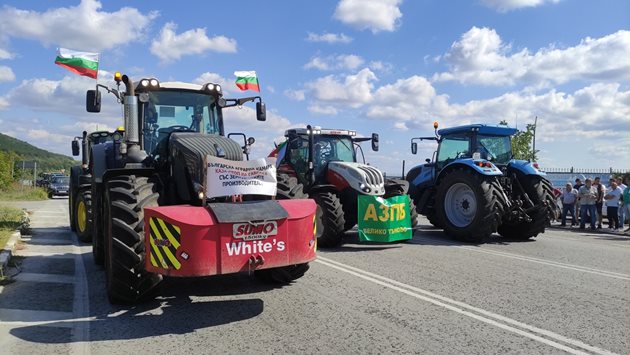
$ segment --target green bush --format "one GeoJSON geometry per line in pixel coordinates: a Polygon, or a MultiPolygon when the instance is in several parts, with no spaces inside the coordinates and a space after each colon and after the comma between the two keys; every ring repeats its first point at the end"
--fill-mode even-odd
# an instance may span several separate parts
{"type": "Polygon", "coordinates": [[[22,210],[12,207],[0,206],[0,249],[4,248],[9,238],[14,233],[16,229],[20,228],[22,218],[24,214],[22,210]]]}

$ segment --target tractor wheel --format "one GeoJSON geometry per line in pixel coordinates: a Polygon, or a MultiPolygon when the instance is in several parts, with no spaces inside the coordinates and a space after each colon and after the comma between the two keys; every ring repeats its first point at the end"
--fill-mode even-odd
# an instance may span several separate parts
{"type": "Polygon", "coordinates": [[[325,248],[339,246],[342,242],[345,224],[344,212],[340,201],[336,194],[329,192],[320,192],[311,197],[317,202],[316,223],[316,233],[318,245],[325,248]]]}
{"type": "Polygon", "coordinates": [[[88,243],[92,241],[92,226],[93,222],[92,218],[92,196],[90,188],[77,191],[74,206],[74,213],[73,213],[76,226],[76,232],[80,241],[88,243]]]}
{"type": "Polygon", "coordinates": [[[76,232],[76,226],[74,214],[73,212],[74,206],[73,200],[74,200],[73,196],[72,187],[70,187],[69,195],[68,200],[69,225],[72,232],[76,232]]]}
{"type": "MultiPolygon", "coordinates": [[[[269,283],[287,284],[303,276],[309,268],[308,263],[303,263],[301,264],[291,265],[287,266],[267,269],[255,270],[254,275],[256,278],[264,282],[269,283]]],[[[297,178],[282,174],[277,174],[277,190],[276,199],[304,199],[309,198],[307,194],[303,192],[303,185],[298,182],[297,178]]]]}
{"type": "Polygon", "coordinates": [[[528,213],[532,222],[510,223],[504,223],[497,230],[502,236],[521,240],[527,240],[536,236],[540,233],[544,233],[545,229],[549,222],[554,209],[555,204],[552,186],[548,180],[540,176],[533,175],[521,176],[517,176],[523,188],[534,204],[541,206],[528,213]]]}
{"type": "Polygon", "coordinates": [[[49,192],[48,195],[48,199],[53,199],[54,196],[52,192],[49,192]]]}
{"type": "Polygon", "coordinates": [[[438,228],[443,228],[444,226],[444,224],[439,221],[436,213],[434,209],[433,211],[429,212],[426,216],[429,222],[429,223],[438,228]]]}
{"type": "MultiPolygon", "coordinates": [[[[387,193],[382,197],[386,198],[403,195],[406,193],[404,185],[394,183],[389,186],[388,188],[387,184],[385,188],[387,193]]],[[[414,228],[418,225],[418,213],[417,208],[415,202],[411,196],[409,196],[409,209],[410,213],[411,227],[414,228]]]]}
{"type": "Polygon", "coordinates": [[[495,177],[482,175],[465,168],[460,168],[449,172],[438,182],[436,198],[436,215],[439,221],[443,221],[445,233],[457,239],[472,242],[481,242],[497,230],[507,205],[501,186],[495,177]]]}
{"type": "Polygon", "coordinates": [[[144,242],[145,238],[144,225],[144,208],[158,206],[159,193],[156,191],[154,179],[150,178],[132,175],[128,176],[119,176],[108,182],[106,191],[105,202],[105,259],[107,290],[110,303],[135,303],[149,296],[162,279],[162,275],[150,273],[145,270],[146,251],[144,242]]]}
{"type": "Polygon", "coordinates": [[[342,204],[344,216],[345,223],[344,224],[344,231],[348,231],[357,225],[358,219],[358,197],[354,195],[350,198],[344,199],[342,204]]]}
{"type": "Polygon", "coordinates": [[[92,244],[92,252],[94,263],[98,266],[103,266],[105,262],[104,240],[105,230],[105,226],[103,196],[103,190],[97,186],[91,190],[93,199],[92,211],[93,223],[96,227],[93,227],[92,244]]]}

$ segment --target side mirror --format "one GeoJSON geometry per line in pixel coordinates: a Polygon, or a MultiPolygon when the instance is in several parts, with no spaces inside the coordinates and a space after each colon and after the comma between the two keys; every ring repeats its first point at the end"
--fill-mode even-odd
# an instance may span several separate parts
{"type": "Polygon", "coordinates": [[[425,161],[427,164],[431,163],[431,159],[427,158],[426,157],[425,161]]]}
{"type": "Polygon", "coordinates": [[[255,139],[254,137],[250,137],[248,138],[247,139],[247,145],[253,145],[255,143],[255,139]]]}
{"type": "Polygon", "coordinates": [[[260,121],[266,121],[266,105],[262,102],[257,102],[256,105],[256,110],[257,120],[260,121]]]}
{"type": "Polygon", "coordinates": [[[96,90],[88,90],[86,96],[86,108],[87,112],[96,113],[100,112],[101,110],[101,96],[100,91],[96,90]]]}
{"type": "Polygon", "coordinates": [[[417,154],[417,144],[416,142],[412,142],[411,145],[411,151],[413,155],[417,154]]]}
{"type": "Polygon", "coordinates": [[[73,156],[79,156],[80,152],[79,140],[73,140],[71,145],[72,149],[72,152],[73,156]]]}
{"type": "Polygon", "coordinates": [[[371,143],[373,152],[374,151],[378,151],[379,149],[379,135],[376,133],[372,133],[371,143]]]}

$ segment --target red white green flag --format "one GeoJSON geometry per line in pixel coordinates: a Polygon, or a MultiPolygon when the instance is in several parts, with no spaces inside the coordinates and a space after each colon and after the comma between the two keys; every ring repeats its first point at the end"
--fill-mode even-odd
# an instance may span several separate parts
{"type": "Polygon", "coordinates": [[[255,71],[235,71],[234,74],[237,78],[236,79],[236,86],[243,91],[248,90],[252,90],[260,92],[259,83],[257,76],[255,71]]]}
{"type": "Polygon", "coordinates": [[[59,65],[79,75],[86,76],[95,79],[97,78],[98,71],[99,53],[81,52],[63,48],[58,48],[55,64],[59,65]]]}

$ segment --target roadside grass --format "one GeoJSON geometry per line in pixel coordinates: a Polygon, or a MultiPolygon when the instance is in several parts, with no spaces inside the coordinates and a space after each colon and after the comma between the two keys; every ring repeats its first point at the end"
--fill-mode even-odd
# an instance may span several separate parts
{"type": "Polygon", "coordinates": [[[24,201],[45,200],[48,198],[46,189],[39,187],[34,188],[32,187],[21,187],[18,185],[14,185],[5,190],[0,191],[0,201],[24,201]]]}
{"type": "Polygon", "coordinates": [[[11,235],[18,229],[20,228],[23,214],[22,210],[16,208],[4,206],[0,206],[0,249],[4,248],[11,235]]]}

